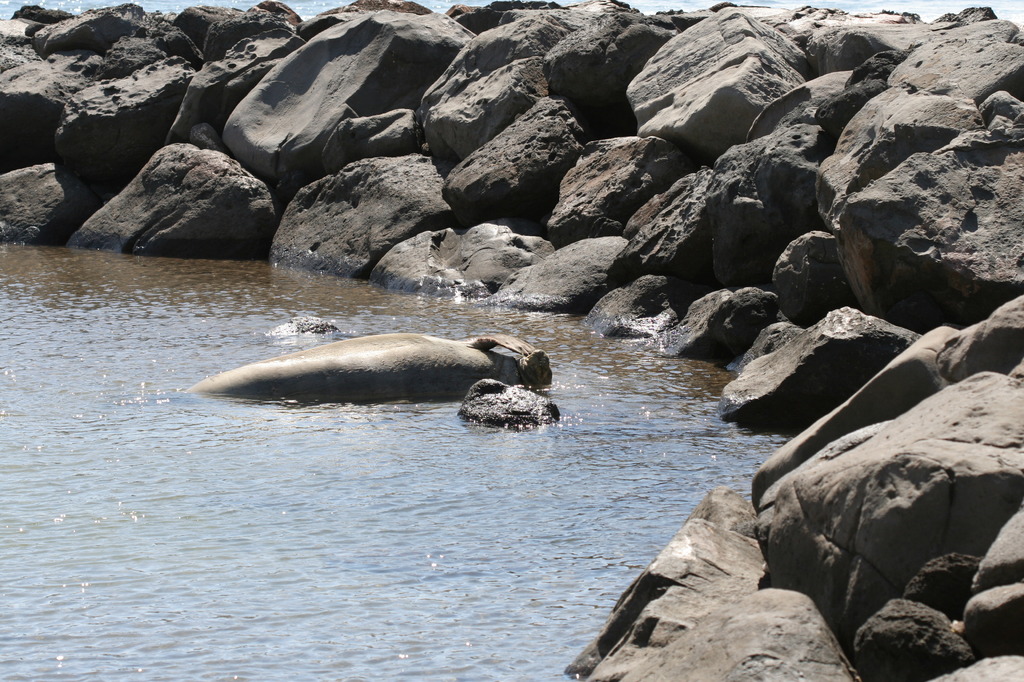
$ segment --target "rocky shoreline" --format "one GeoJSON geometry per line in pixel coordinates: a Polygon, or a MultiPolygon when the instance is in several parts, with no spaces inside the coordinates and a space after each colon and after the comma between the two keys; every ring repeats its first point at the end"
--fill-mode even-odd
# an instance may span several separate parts
{"type": "Polygon", "coordinates": [[[74,15],[24,6],[0,31],[0,241],[184,258],[266,259],[277,265],[369,280],[381,287],[477,301],[480,305],[579,315],[601,335],[650,339],[653,351],[721,361],[736,372],[719,405],[726,421],[803,430],[763,464],[752,483],[752,503],[735,491],[712,490],[669,544],[625,592],[602,630],[566,673],[591,680],[701,679],[983,680],[1024,677],[1024,159],[1024,32],[980,7],[924,24],[911,14],[856,14],[806,7],[791,12],[721,4],[704,11],[643,15],[614,0],[592,0],[564,7],[548,2],[501,2],[437,14],[410,1],[365,0],[303,20],[282,3],[269,0],[248,11],[196,5],[176,15],[153,14],[131,4],[74,15]]]}

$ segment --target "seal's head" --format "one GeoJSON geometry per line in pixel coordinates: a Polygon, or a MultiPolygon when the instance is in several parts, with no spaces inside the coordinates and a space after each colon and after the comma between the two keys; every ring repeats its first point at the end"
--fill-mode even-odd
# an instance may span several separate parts
{"type": "Polygon", "coordinates": [[[543,350],[534,350],[518,358],[518,373],[523,385],[530,388],[538,388],[550,386],[552,379],[549,358],[543,350]]]}

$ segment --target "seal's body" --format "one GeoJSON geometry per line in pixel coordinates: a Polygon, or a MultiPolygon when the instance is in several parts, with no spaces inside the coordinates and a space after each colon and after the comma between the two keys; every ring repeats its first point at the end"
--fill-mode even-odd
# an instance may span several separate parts
{"type": "Polygon", "coordinates": [[[251,364],[207,378],[189,389],[193,392],[263,399],[289,399],[303,401],[360,402],[383,402],[462,397],[475,382],[485,378],[537,387],[550,384],[551,376],[546,354],[515,338],[503,335],[459,341],[446,340],[426,335],[399,333],[349,339],[251,364]],[[498,344],[522,354],[520,358],[489,351],[498,344]]]}

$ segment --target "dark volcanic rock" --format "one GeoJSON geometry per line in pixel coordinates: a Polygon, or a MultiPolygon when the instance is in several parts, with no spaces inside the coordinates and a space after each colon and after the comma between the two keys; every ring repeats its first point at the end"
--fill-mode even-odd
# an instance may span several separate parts
{"type": "Polygon", "coordinates": [[[549,399],[534,392],[518,386],[510,386],[493,379],[483,379],[472,385],[463,401],[458,412],[458,416],[468,421],[489,426],[522,429],[552,424],[559,420],[560,414],[558,407],[549,399]]]}
{"type": "Polygon", "coordinates": [[[301,316],[293,318],[287,323],[278,326],[267,332],[267,336],[287,336],[305,334],[315,334],[319,335],[336,333],[340,331],[335,325],[321,318],[309,316],[301,316]]]}
{"type": "Polygon", "coordinates": [[[930,607],[942,613],[951,620],[962,620],[964,608],[971,595],[972,581],[980,563],[980,557],[956,553],[951,553],[928,561],[907,585],[904,591],[903,597],[930,607]]]}
{"type": "Polygon", "coordinates": [[[723,390],[719,410],[723,419],[751,425],[793,426],[805,427],[850,397],[880,370],[913,343],[918,335],[850,308],[843,308],[834,311],[783,347],[752,362],[723,390]]]}
{"type": "Polygon", "coordinates": [[[443,195],[463,226],[470,226],[490,220],[512,217],[538,220],[551,211],[558,198],[559,183],[582,154],[587,135],[570,104],[562,98],[543,98],[494,138],[470,154],[454,168],[445,180],[443,195]]]}
{"type": "Polygon", "coordinates": [[[581,239],[605,236],[621,236],[628,221],[641,206],[654,196],[669,189],[678,179],[696,170],[691,161],[672,144],[654,137],[625,137],[588,143],[575,165],[566,173],[559,186],[559,200],[547,221],[548,237],[558,249],[581,239]]]}
{"type": "Polygon", "coordinates": [[[822,103],[817,109],[814,115],[815,121],[830,134],[838,139],[847,125],[856,113],[871,99],[888,89],[888,77],[898,64],[905,60],[909,53],[897,50],[881,52],[871,57],[851,72],[842,91],[822,103]]]}
{"type": "Polygon", "coordinates": [[[951,622],[942,613],[917,602],[901,599],[892,599],[858,629],[855,642],[855,660],[858,673],[864,682],[890,682],[895,679],[910,682],[926,682],[940,675],[951,672],[974,662],[974,655],[966,641],[952,631],[951,622]]]}
{"type": "Polygon", "coordinates": [[[205,45],[206,39],[211,27],[218,23],[241,14],[241,10],[235,8],[199,5],[188,7],[177,14],[172,23],[186,34],[200,50],[205,45]]]}
{"type": "Polygon", "coordinates": [[[456,220],[440,195],[443,176],[449,169],[448,165],[423,156],[413,155],[404,157],[368,159],[349,164],[340,172],[303,187],[287,207],[274,241],[270,256],[271,262],[280,265],[324,272],[341,276],[366,278],[379,260],[395,245],[421,232],[441,230],[452,225],[456,220]]]}
{"type": "Polygon", "coordinates": [[[161,148],[125,189],[96,212],[70,239],[69,246],[156,256],[204,258],[265,259],[281,212],[276,200],[265,185],[245,171],[237,162],[222,154],[182,143],[161,148]]]}
{"type": "Polygon", "coordinates": [[[232,15],[210,26],[205,41],[202,46],[203,56],[207,62],[222,60],[235,45],[245,39],[250,39],[267,32],[278,34],[282,32],[295,34],[295,28],[285,17],[267,12],[247,12],[239,14],[232,15]]]}
{"type": "Polygon", "coordinates": [[[826,315],[829,311],[843,307],[856,305],[856,300],[841,266],[835,237],[825,232],[815,231],[800,236],[787,246],[775,265],[772,281],[778,292],[781,312],[789,319],[800,325],[812,325],[826,315]]]}
{"type": "Polygon", "coordinates": [[[78,229],[101,205],[100,199],[75,175],[62,166],[51,164],[43,164],[9,172],[0,176],[0,242],[63,246],[74,231],[78,229]]]}
{"type": "Polygon", "coordinates": [[[35,33],[33,40],[37,52],[44,57],[55,53],[76,50],[86,50],[103,55],[122,37],[134,35],[144,28],[147,15],[141,6],[133,4],[123,4],[118,6],[100,9],[89,10],[75,17],[44,27],[35,33]]]}
{"type": "Polygon", "coordinates": [[[778,321],[778,298],[776,294],[756,287],[747,287],[738,289],[724,289],[712,292],[694,302],[681,322],[665,334],[664,345],[669,353],[680,356],[710,359],[731,359],[749,349],[764,328],[778,321]]]}
{"type": "Polygon", "coordinates": [[[709,293],[709,287],[684,281],[677,278],[653,275],[645,275],[626,286],[614,290],[602,297],[583,321],[600,334],[611,337],[656,337],[679,322],[694,301],[709,293]]]}

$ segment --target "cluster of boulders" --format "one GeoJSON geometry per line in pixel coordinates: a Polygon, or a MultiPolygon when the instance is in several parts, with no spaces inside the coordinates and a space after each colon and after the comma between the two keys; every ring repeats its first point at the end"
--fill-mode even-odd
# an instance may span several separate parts
{"type": "MultiPolygon", "coordinates": [[[[469,299],[481,305],[577,315],[603,335],[649,339],[653,351],[726,363],[738,374],[721,395],[721,417],[746,425],[806,429],[761,468],[743,522],[709,509],[694,517],[627,595],[603,634],[573,668],[596,679],[679,677],[677,666],[703,660],[721,670],[797,670],[807,678],[851,678],[850,658],[865,679],[920,679],[947,668],[906,663],[918,655],[961,668],[978,657],[1024,652],[999,619],[1020,618],[1022,600],[1014,540],[997,537],[1024,497],[1021,311],[1024,278],[1024,36],[1019,27],[977,7],[924,24],[914,15],[735,7],[644,15],[615,0],[589,0],[573,5],[512,0],[437,14],[409,0],[363,0],[304,20],[277,0],[267,0],[248,11],[201,6],[164,16],[131,4],[76,15],[24,6],[0,31],[0,240],[185,258],[268,259],[272,264],[361,279],[396,290],[469,299]],[[908,588],[950,565],[966,601],[940,609],[908,588]],[[773,633],[802,623],[792,656],[775,655],[773,633]],[[926,634],[885,635],[896,625],[927,623],[926,634]],[[758,591],[766,559],[773,589],[758,591]]],[[[479,386],[473,402],[521,400],[497,386],[479,386]]],[[[987,658],[968,669],[1020,664],[987,658]]],[[[518,414],[554,416],[525,404],[518,414]]]]}

